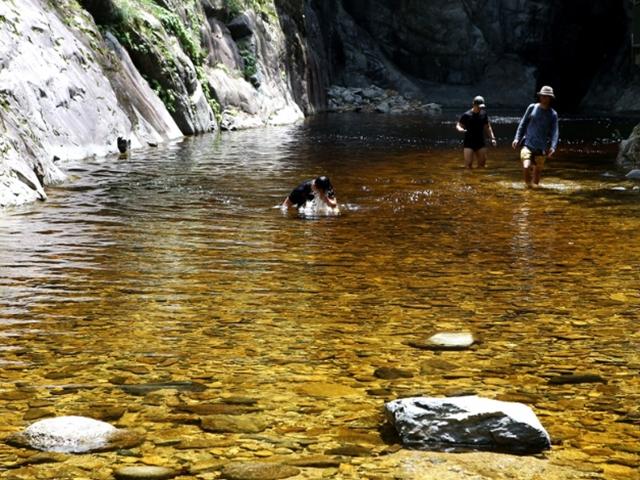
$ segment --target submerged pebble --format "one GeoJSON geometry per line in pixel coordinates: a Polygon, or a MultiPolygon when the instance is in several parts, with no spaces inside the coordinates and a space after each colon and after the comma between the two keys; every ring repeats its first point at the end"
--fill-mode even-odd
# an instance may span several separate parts
{"type": "Polygon", "coordinates": [[[291,466],[271,463],[251,462],[245,463],[235,463],[225,466],[222,472],[222,477],[228,480],[277,480],[291,477],[300,474],[300,469],[291,466]]]}
{"type": "Polygon", "coordinates": [[[178,475],[179,473],[169,468],[154,466],[128,466],[120,468],[114,472],[114,475],[117,480],[168,480],[178,475]]]}

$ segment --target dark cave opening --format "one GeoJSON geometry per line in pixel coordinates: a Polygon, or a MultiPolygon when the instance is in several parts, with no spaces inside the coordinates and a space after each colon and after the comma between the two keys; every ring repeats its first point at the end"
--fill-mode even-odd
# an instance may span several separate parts
{"type": "Polygon", "coordinates": [[[568,112],[577,112],[596,75],[604,68],[614,65],[614,60],[628,49],[631,19],[628,11],[625,7],[626,0],[603,0],[591,2],[585,2],[581,0],[566,0],[557,4],[551,23],[550,37],[547,45],[541,45],[538,58],[531,60],[538,68],[537,86],[550,85],[554,87],[557,97],[556,106],[561,110],[568,112]]]}

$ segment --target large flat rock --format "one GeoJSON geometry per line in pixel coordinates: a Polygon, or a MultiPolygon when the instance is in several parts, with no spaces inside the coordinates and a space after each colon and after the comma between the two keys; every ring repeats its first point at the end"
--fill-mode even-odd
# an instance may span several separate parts
{"type": "Polygon", "coordinates": [[[505,402],[474,396],[447,398],[417,397],[391,401],[385,405],[387,417],[394,426],[403,444],[410,448],[426,450],[449,450],[453,451],[482,450],[518,453],[535,453],[551,448],[550,437],[530,407],[519,403],[505,402]]]}

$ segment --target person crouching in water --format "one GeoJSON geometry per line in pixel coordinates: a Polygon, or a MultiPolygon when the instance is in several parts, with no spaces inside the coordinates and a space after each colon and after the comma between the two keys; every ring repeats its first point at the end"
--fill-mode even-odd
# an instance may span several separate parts
{"type": "Polygon", "coordinates": [[[482,96],[477,96],[473,99],[472,108],[463,114],[457,123],[456,128],[459,132],[465,133],[464,142],[464,156],[465,166],[470,169],[473,168],[474,157],[477,161],[477,167],[482,168],[486,167],[487,151],[485,141],[485,136],[490,138],[493,147],[497,145],[495,137],[487,114],[485,110],[485,102],[482,96]]]}
{"type": "Polygon", "coordinates": [[[529,105],[518,126],[512,146],[515,150],[522,144],[520,155],[524,172],[524,180],[527,187],[538,186],[545,161],[553,156],[557,148],[559,139],[558,114],[551,106],[552,102],[555,98],[553,88],[549,86],[543,86],[537,94],[540,102],[529,105]]]}
{"type": "Polygon", "coordinates": [[[282,203],[282,208],[289,208],[293,207],[297,208],[304,207],[306,203],[316,199],[331,209],[337,209],[338,207],[333,187],[328,177],[324,176],[320,176],[314,179],[306,181],[295,188],[282,203]]]}

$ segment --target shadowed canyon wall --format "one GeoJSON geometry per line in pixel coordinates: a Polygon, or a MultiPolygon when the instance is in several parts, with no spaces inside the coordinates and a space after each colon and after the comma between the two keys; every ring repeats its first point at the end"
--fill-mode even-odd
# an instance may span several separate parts
{"type": "Polygon", "coordinates": [[[623,0],[595,0],[591,2],[572,0],[557,2],[538,0],[434,0],[429,2],[406,0],[339,0],[311,1],[319,16],[327,47],[332,82],[358,86],[374,83],[423,96],[446,105],[459,105],[480,92],[491,98],[491,104],[512,107],[531,99],[536,88],[549,83],[558,91],[558,108],[571,111],[593,106],[606,110],[638,110],[638,101],[622,104],[616,99],[634,79],[635,69],[630,63],[630,2],[623,0]]]}

